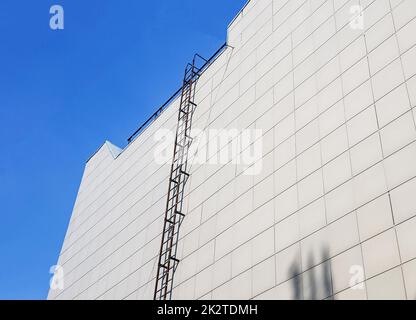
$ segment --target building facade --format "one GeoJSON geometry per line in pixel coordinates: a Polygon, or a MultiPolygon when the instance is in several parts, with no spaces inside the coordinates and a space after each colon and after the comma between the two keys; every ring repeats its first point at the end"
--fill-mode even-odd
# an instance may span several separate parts
{"type": "MultiPolygon", "coordinates": [[[[185,196],[186,216],[180,230],[178,257],[180,261],[174,280],[173,299],[416,299],[416,0],[250,0],[228,27],[228,46],[204,72],[197,82],[195,101],[198,106],[193,117],[192,128],[195,141],[190,174],[185,196]],[[249,143],[242,142],[246,132],[249,143]]],[[[50,290],[48,299],[153,299],[173,145],[169,139],[160,139],[162,133],[175,132],[180,100],[176,100],[122,151],[107,141],[87,163],[58,263],[63,273],[63,287],[50,290]]]]}

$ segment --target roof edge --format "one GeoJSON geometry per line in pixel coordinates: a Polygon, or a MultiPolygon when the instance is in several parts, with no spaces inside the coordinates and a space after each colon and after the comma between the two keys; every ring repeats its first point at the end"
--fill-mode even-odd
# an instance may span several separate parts
{"type": "Polygon", "coordinates": [[[244,10],[250,2],[252,0],[247,0],[247,2],[245,4],[238,12],[228,25],[227,28],[228,30],[231,26],[236,20],[244,10]]]}
{"type": "Polygon", "coordinates": [[[114,160],[125,150],[117,146],[110,142],[111,141],[106,140],[87,160],[86,163],[89,163],[97,154],[103,147],[107,147],[108,152],[110,153],[114,160]]]}

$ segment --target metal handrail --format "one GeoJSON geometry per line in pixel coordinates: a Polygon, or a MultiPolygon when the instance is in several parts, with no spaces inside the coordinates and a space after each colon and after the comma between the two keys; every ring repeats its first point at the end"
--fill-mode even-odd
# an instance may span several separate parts
{"type": "MultiPolygon", "coordinates": [[[[180,87],[162,106],[143,123],[127,140],[129,144],[136,138],[155,120],[156,120],[169,104],[181,93],[182,89],[182,87],[180,87]]],[[[223,51],[226,46],[227,48],[227,43],[225,43],[207,60],[203,58],[198,54],[195,54],[194,60],[197,57],[199,57],[205,61],[204,65],[199,69],[200,76],[212,61],[223,51]]]]}

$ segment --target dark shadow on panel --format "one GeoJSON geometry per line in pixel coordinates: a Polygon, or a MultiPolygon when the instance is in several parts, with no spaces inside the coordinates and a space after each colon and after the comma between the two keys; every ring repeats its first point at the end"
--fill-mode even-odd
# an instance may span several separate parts
{"type": "Polygon", "coordinates": [[[291,268],[292,287],[293,299],[298,300],[304,299],[311,300],[317,300],[330,298],[333,294],[332,285],[332,281],[330,261],[330,257],[328,247],[321,250],[321,256],[319,261],[324,261],[316,267],[315,263],[316,259],[312,254],[308,258],[307,268],[308,270],[302,274],[300,268],[296,262],[294,262],[291,268]]]}
{"type": "Polygon", "coordinates": [[[294,263],[291,268],[290,275],[291,273],[291,278],[293,278],[292,284],[293,286],[293,299],[296,300],[301,300],[302,298],[302,286],[301,277],[300,275],[301,271],[299,267],[296,263],[294,263]]]}

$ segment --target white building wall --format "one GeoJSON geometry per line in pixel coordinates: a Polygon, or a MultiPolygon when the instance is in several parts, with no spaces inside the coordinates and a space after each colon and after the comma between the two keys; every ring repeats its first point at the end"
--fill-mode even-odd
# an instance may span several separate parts
{"type": "Polygon", "coordinates": [[[173,130],[176,126],[178,103],[176,100],[166,111],[115,159],[106,142],[87,164],[71,220],[58,263],[64,269],[64,290],[51,290],[48,299],[126,299],[132,294],[136,297],[138,288],[148,298],[152,296],[154,285],[153,276],[160,243],[160,237],[166,200],[167,182],[170,167],[157,165],[154,160],[154,133],[161,128],[173,130]]]}
{"type": "MultiPolygon", "coordinates": [[[[213,129],[262,129],[262,171],[256,175],[246,175],[248,167],[231,163],[225,164],[193,163],[186,198],[187,215],[182,226],[179,247],[180,264],[175,279],[174,299],[343,299],[416,298],[416,199],[416,33],[416,1],[409,0],[251,0],[231,24],[228,31],[229,48],[209,67],[198,82],[193,130],[200,129],[205,133],[213,129]],[[363,8],[364,29],[350,27],[351,8],[358,5],[363,8]],[[359,281],[359,289],[350,288],[359,281]]],[[[115,159],[107,144],[88,162],[58,264],[64,267],[65,290],[50,292],[50,299],[152,299],[170,166],[156,164],[154,134],[161,128],[175,129],[178,100],[115,159]]],[[[205,144],[202,139],[198,146],[201,151],[205,144]]]]}

